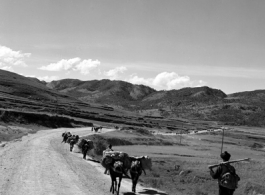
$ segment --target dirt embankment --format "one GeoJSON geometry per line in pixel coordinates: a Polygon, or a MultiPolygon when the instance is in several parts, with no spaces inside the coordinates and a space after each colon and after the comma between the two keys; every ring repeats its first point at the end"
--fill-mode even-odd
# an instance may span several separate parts
{"type": "Polygon", "coordinates": [[[25,135],[29,133],[36,133],[39,129],[55,128],[68,127],[66,128],[81,127],[88,127],[93,126],[93,123],[89,122],[81,121],[66,117],[55,115],[51,115],[39,113],[22,112],[12,111],[6,111],[0,110],[0,142],[3,141],[10,141],[14,139],[20,138],[25,135]],[[24,127],[26,128],[22,128],[22,126],[24,127]]]}
{"type": "Polygon", "coordinates": [[[78,126],[93,126],[93,123],[89,122],[79,121],[66,117],[56,115],[52,115],[36,113],[19,112],[15,111],[0,111],[0,120],[6,123],[28,124],[33,124],[51,128],[68,127],[70,128],[78,126]]]}

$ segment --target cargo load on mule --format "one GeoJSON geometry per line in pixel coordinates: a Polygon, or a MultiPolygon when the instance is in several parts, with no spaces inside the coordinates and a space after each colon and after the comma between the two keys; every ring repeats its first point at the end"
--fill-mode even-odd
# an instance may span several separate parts
{"type": "Polygon", "coordinates": [[[71,135],[73,136],[68,137],[66,141],[66,143],[69,143],[69,145],[71,141],[76,139],[75,136],[76,135],[71,135]]]}
{"type": "Polygon", "coordinates": [[[86,139],[79,139],[77,143],[74,145],[73,152],[77,153],[81,153],[83,152],[82,149],[85,144],[89,145],[88,146],[88,150],[90,150],[94,148],[94,145],[92,140],[86,139]]]}
{"type": "Polygon", "coordinates": [[[124,164],[123,165],[125,171],[129,170],[131,165],[131,161],[129,155],[127,153],[119,151],[112,151],[104,150],[103,153],[103,157],[101,163],[103,167],[108,168],[114,164],[114,162],[119,161],[120,161],[124,164]]]}
{"type": "Polygon", "coordinates": [[[142,165],[143,170],[147,170],[145,169],[151,170],[152,168],[152,161],[150,157],[148,156],[130,156],[130,158],[131,162],[136,161],[140,161],[141,163],[141,167],[142,165]]]}
{"type": "Polygon", "coordinates": [[[76,145],[80,148],[82,148],[84,144],[88,144],[89,145],[89,149],[93,149],[94,148],[93,141],[88,139],[80,139],[77,143],[76,145]]]}

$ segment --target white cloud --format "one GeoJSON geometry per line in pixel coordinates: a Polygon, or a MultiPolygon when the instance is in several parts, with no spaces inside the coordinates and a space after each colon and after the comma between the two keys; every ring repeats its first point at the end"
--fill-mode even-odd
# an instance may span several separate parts
{"type": "Polygon", "coordinates": [[[138,75],[132,74],[134,75],[131,75],[128,81],[129,82],[135,84],[141,84],[149,86],[152,86],[152,83],[153,79],[151,78],[147,78],[147,79],[136,76],[138,75]]]}
{"type": "Polygon", "coordinates": [[[88,75],[90,71],[100,65],[100,61],[97,60],[93,61],[90,59],[86,60],[84,60],[78,64],[76,66],[74,70],[77,70],[81,72],[79,73],[86,75],[87,73],[88,75]]]}
{"type": "Polygon", "coordinates": [[[1,62],[0,64],[0,69],[13,72],[14,71],[12,67],[10,66],[1,66],[1,62]]]}
{"type": "Polygon", "coordinates": [[[43,66],[38,69],[50,71],[58,71],[65,70],[69,72],[70,71],[80,71],[81,74],[87,74],[93,69],[100,65],[100,61],[96,60],[94,61],[90,59],[85,60],[81,61],[81,59],[77,57],[76,58],[68,59],[69,60],[63,59],[61,60],[56,63],[52,63],[46,66],[43,66]]]}
{"type": "Polygon", "coordinates": [[[33,78],[37,78],[38,80],[42,81],[51,82],[49,81],[59,80],[59,77],[57,76],[48,76],[38,77],[34,75],[28,75],[20,74],[21,76],[33,78]]]}
{"type": "Polygon", "coordinates": [[[11,69],[11,66],[21,66],[26,67],[25,59],[29,57],[30,57],[31,54],[29,53],[23,53],[20,51],[14,51],[11,49],[7,47],[3,46],[0,45],[0,68],[2,67],[3,70],[3,67],[10,67],[11,69]]]}
{"type": "Polygon", "coordinates": [[[57,80],[60,78],[57,76],[46,76],[42,77],[37,77],[37,79],[39,79],[41,81],[51,82],[52,81],[57,80]]]}
{"type": "Polygon", "coordinates": [[[163,73],[159,73],[156,77],[152,78],[143,78],[139,77],[136,75],[131,75],[128,81],[135,84],[142,84],[147,85],[154,88],[158,90],[164,90],[179,89],[185,87],[195,87],[202,86],[206,84],[207,83],[201,80],[199,81],[191,81],[189,76],[179,76],[177,73],[173,72],[170,73],[166,72],[161,72],[163,73]]]}
{"type": "Polygon", "coordinates": [[[59,61],[56,63],[52,63],[46,66],[43,66],[39,68],[39,69],[51,71],[57,71],[66,70],[68,71],[74,68],[75,65],[81,61],[81,59],[77,57],[78,58],[74,58],[67,60],[63,59],[59,61]]]}
{"type": "Polygon", "coordinates": [[[119,74],[124,72],[128,69],[126,67],[122,66],[118,67],[117,67],[106,72],[104,72],[104,75],[109,77],[111,77],[109,78],[113,80],[118,78],[119,74]]]}

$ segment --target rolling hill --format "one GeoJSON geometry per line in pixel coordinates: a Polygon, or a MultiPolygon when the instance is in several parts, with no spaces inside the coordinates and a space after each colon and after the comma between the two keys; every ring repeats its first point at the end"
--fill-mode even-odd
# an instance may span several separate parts
{"type": "Polygon", "coordinates": [[[265,90],[260,90],[230,94],[226,94],[220,90],[207,87],[183,88],[178,90],[158,91],[143,85],[135,85],[122,81],[101,80],[83,81],[72,79],[63,79],[65,80],[53,81],[47,84],[47,86],[58,91],[75,97],[87,103],[97,103],[107,105],[112,107],[135,112],[141,115],[148,116],[170,118],[179,118],[220,121],[228,125],[240,125],[265,126],[265,120],[264,116],[265,106],[265,90]]]}
{"type": "Polygon", "coordinates": [[[49,82],[39,81],[38,79],[25,77],[8,71],[0,70],[0,124],[21,124],[25,125],[30,124],[55,128],[62,126],[70,127],[73,126],[90,126],[98,122],[110,125],[133,126],[154,129],[176,131],[185,130],[204,129],[226,125],[234,125],[265,126],[265,90],[260,90],[230,94],[226,94],[220,90],[207,87],[183,88],[178,90],[158,91],[143,85],[134,85],[130,83],[122,81],[101,80],[83,81],[75,79],[67,79],[49,82]]]}

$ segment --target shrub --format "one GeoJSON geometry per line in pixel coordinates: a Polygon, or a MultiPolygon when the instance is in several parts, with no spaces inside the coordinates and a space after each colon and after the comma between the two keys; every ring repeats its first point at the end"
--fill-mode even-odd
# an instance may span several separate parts
{"type": "Polygon", "coordinates": [[[105,142],[97,141],[95,141],[94,144],[94,150],[95,154],[100,155],[102,155],[103,151],[106,150],[107,146],[105,142]]]}

